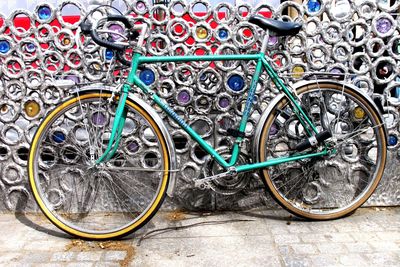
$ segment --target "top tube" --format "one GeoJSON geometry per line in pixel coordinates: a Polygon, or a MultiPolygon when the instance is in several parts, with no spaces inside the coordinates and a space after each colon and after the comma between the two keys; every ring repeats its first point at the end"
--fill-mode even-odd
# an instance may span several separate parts
{"type": "Polygon", "coordinates": [[[246,54],[224,55],[209,55],[199,56],[195,55],[179,56],[157,56],[151,57],[141,56],[137,59],[139,64],[146,63],[169,62],[180,62],[203,61],[217,61],[240,60],[258,60],[264,57],[264,53],[259,53],[257,54],[246,54]]]}

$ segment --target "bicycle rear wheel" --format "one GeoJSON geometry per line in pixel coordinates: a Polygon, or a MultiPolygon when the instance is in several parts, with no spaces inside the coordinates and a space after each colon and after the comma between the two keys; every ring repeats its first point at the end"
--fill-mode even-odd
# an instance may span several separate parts
{"type": "Polygon", "coordinates": [[[105,163],[97,166],[93,163],[105,151],[113,123],[114,113],[117,105],[116,101],[109,102],[111,93],[97,91],[83,93],[64,102],[47,115],[39,127],[33,139],[30,151],[28,168],[30,185],[35,199],[44,213],[56,226],[69,233],[83,238],[96,239],[107,239],[123,236],[141,227],[154,215],[164,199],[169,179],[169,152],[165,140],[159,127],[146,110],[128,98],[125,108],[127,112],[126,121],[118,148],[114,156],[105,163]]]}
{"type": "MultiPolygon", "coordinates": [[[[262,176],[272,196],[284,208],[298,216],[310,219],[322,220],[339,218],[349,214],[360,206],[371,196],[382,177],[386,160],[386,142],[383,123],[379,115],[362,94],[346,86],[333,83],[324,82],[304,86],[297,91],[302,106],[320,131],[329,129],[334,137],[328,140],[337,151],[330,156],[308,159],[283,164],[271,167],[262,171],[262,176]]],[[[282,98],[273,108],[265,121],[260,138],[259,157],[261,161],[284,156],[294,153],[296,145],[306,138],[306,133],[286,98],[282,98]]],[[[317,148],[310,148],[306,152],[317,152],[324,148],[323,144],[317,148]]]]}

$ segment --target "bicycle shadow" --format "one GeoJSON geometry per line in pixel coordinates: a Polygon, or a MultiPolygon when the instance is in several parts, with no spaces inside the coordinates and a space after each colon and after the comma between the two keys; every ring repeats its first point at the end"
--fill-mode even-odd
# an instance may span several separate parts
{"type": "MultiPolygon", "coordinates": [[[[51,229],[45,227],[37,223],[32,220],[27,216],[28,212],[26,210],[28,203],[29,197],[23,194],[21,194],[17,201],[14,214],[16,219],[20,222],[26,226],[31,228],[37,231],[56,237],[63,238],[72,239],[74,238],[65,233],[51,229]]],[[[44,216],[44,215],[38,213],[38,215],[45,217],[44,216]]]]}
{"type": "MultiPolygon", "coordinates": [[[[27,216],[29,214],[26,210],[28,205],[29,196],[21,194],[17,201],[14,214],[16,219],[23,224],[37,231],[56,237],[68,239],[75,239],[77,238],[63,232],[51,229],[34,221],[27,216]]],[[[232,222],[236,220],[230,220],[228,221],[211,221],[203,223],[198,223],[181,226],[176,226],[158,229],[150,223],[139,232],[141,233],[132,233],[122,238],[121,240],[129,240],[133,238],[139,238],[139,243],[145,239],[150,238],[165,232],[198,226],[203,224],[208,225],[232,222]]],[[[229,211],[244,217],[236,221],[251,221],[251,218],[263,219],[287,222],[306,222],[307,220],[289,214],[285,214],[282,212],[276,212],[260,213],[259,210],[253,211],[238,210],[234,211],[229,211]]],[[[191,219],[206,217],[218,216],[223,211],[191,211],[187,210],[186,214],[191,215],[191,219]]],[[[38,211],[36,216],[39,216],[48,222],[46,217],[38,211]]]]}
{"type": "Polygon", "coordinates": [[[275,213],[267,214],[260,214],[259,212],[249,211],[236,211],[236,213],[241,215],[244,216],[252,218],[265,219],[277,221],[290,222],[303,222],[312,221],[303,218],[297,217],[293,215],[289,214],[273,214],[275,213]]]}

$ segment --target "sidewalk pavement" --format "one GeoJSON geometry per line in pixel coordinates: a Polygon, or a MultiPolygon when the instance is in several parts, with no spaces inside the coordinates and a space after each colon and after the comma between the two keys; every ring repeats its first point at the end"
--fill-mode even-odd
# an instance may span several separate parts
{"type": "Polygon", "coordinates": [[[400,207],[397,208],[362,208],[349,217],[337,220],[324,222],[308,222],[293,217],[283,210],[255,210],[243,212],[203,213],[160,212],[140,231],[120,241],[85,241],[71,238],[50,224],[44,216],[37,214],[0,213],[0,266],[155,266],[269,266],[400,266],[400,207]]]}

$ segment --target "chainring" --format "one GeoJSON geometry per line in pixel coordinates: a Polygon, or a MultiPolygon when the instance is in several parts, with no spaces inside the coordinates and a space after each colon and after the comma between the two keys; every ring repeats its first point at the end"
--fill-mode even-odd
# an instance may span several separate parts
{"type": "MultiPolygon", "coordinates": [[[[214,191],[219,194],[226,195],[233,195],[239,192],[245,188],[248,184],[251,177],[245,173],[240,173],[234,176],[229,176],[221,178],[207,182],[207,185],[214,191]]],[[[208,177],[224,172],[226,172],[215,160],[208,156],[203,168],[203,173],[204,177],[208,177]]],[[[225,159],[228,160],[231,155],[231,150],[227,147],[223,146],[215,150],[225,159]]],[[[245,153],[240,153],[238,158],[237,165],[249,163],[249,158],[245,153]]]]}

